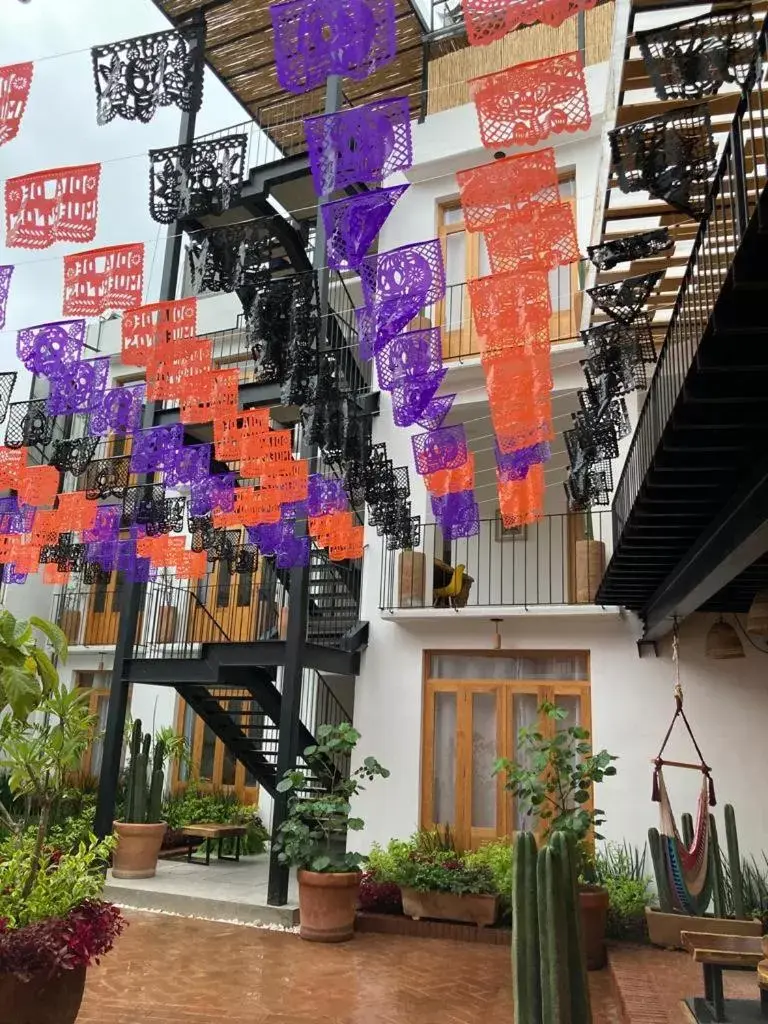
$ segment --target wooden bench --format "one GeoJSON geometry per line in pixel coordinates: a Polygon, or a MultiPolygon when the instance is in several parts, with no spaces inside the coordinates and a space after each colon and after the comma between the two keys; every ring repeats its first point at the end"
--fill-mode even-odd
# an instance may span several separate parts
{"type": "Polygon", "coordinates": [[[202,823],[187,826],[182,829],[182,834],[187,841],[187,861],[192,863],[192,856],[195,846],[195,840],[203,840],[205,844],[205,865],[210,866],[210,845],[212,841],[235,838],[235,856],[224,856],[221,851],[222,845],[219,841],[217,860],[231,860],[239,862],[241,847],[241,840],[247,831],[247,825],[211,823],[202,823]]]}
{"type": "Polygon", "coordinates": [[[684,948],[691,952],[695,962],[703,964],[705,997],[688,999],[685,1003],[694,1020],[703,1024],[710,1022],[730,1022],[740,1024],[768,1019],[768,991],[760,984],[759,1001],[735,1000],[724,1000],[722,972],[728,970],[757,971],[766,954],[763,948],[764,940],[759,937],[693,932],[682,930],[680,935],[684,948]]]}

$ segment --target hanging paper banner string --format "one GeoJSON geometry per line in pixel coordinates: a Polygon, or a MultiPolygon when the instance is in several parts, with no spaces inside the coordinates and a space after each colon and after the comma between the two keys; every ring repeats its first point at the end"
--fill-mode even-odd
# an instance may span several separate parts
{"type": "Polygon", "coordinates": [[[317,196],[329,195],[351,184],[378,184],[395,172],[408,170],[413,164],[413,153],[409,97],[378,100],[335,113],[315,116],[305,119],[304,124],[311,170],[317,196]]]}
{"type": "Polygon", "coordinates": [[[383,391],[390,391],[399,383],[434,372],[442,366],[441,328],[431,328],[397,335],[386,342],[375,355],[378,385],[383,391]]]}
{"type": "Polygon", "coordinates": [[[500,448],[498,440],[495,444],[495,455],[497,466],[497,476],[500,482],[508,482],[523,479],[528,473],[531,466],[547,462],[551,457],[551,448],[549,442],[541,442],[528,447],[506,453],[500,448]]]}
{"type": "Polygon", "coordinates": [[[124,498],[129,485],[130,473],[130,456],[118,458],[111,458],[94,461],[87,468],[82,477],[79,485],[85,490],[86,496],[89,500],[107,499],[111,497],[124,498]]]}
{"type": "Polygon", "coordinates": [[[232,511],[234,504],[234,493],[237,475],[235,472],[208,476],[199,482],[190,492],[189,509],[190,514],[194,516],[200,516],[216,510],[227,511],[232,511]]]}
{"type": "Polygon", "coordinates": [[[137,307],[126,311],[122,318],[122,345],[121,360],[125,365],[136,366],[146,366],[151,352],[157,345],[195,337],[197,332],[197,298],[186,298],[177,300],[160,302],[137,307]]]}
{"type": "Polygon", "coordinates": [[[397,53],[395,0],[345,0],[344,4],[335,0],[287,0],[269,6],[274,34],[275,57],[278,81],[283,88],[293,93],[303,93],[323,85],[330,75],[340,75],[360,81],[393,60],[397,53]]]}
{"type": "Polygon", "coordinates": [[[200,389],[200,382],[206,379],[212,371],[213,342],[208,339],[191,338],[159,343],[148,357],[146,365],[147,397],[151,400],[177,400],[182,397],[193,397],[200,389]]]}
{"type": "Polygon", "coordinates": [[[321,205],[321,210],[327,237],[327,263],[329,268],[338,270],[359,269],[361,263],[394,206],[410,185],[405,184],[357,195],[321,205]]]}
{"type": "Polygon", "coordinates": [[[579,50],[516,65],[468,81],[470,96],[476,106],[483,145],[493,150],[506,146],[533,147],[553,134],[589,130],[591,122],[583,60],[579,50]]]}
{"type": "Polygon", "coordinates": [[[50,374],[79,359],[85,338],[86,322],[82,319],[53,322],[23,329],[17,333],[16,353],[26,369],[38,374],[50,374]]]}
{"type": "Polygon", "coordinates": [[[575,14],[594,8],[600,0],[462,0],[463,13],[470,45],[487,45],[522,26],[539,23],[556,28],[575,14]]]}
{"type": "Polygon", "coordinates": [[[168,426],[160,426],[139,431],[134,434],[131,456],[131,471],[135,473],[148,473],[169,469],[173,463],[179,450],[183,445],[183,424],[173,424],[168,426]]]}
{"type": "Polygon", "coordinates": [[[6,266],[0,266],[0,329],[4,328],[6,321],[7,305],[11,281],[14,269],[11,264],[6,266]]]}
{"type": "Polygon", "coordinates": [[[190,40],[175,29],[93,47],[91,51],[97,102],[97,124],[105,125],[116,117],[148,123],[158,108],[175,105],[184,112],[198,112],[202,104],[203,82],[203,48],[193,48],[190,40]]]}
{"type": "Polygon", "coordinates": [[[198,382],[199,386],[196,395],[182,396],[179,416],[182,423],[193,424],[216,422],[236,415],[238,400],[240,372],[238,369],[214,371],[198,382]]]}
{"type": "Polygon", "coordinates": [[[7,414],[10,401],[17,377],[17,371],[9,371],[4,373],[0,373],[0,423],[4,420],[7,414]]]}
{"type": "Polygon", "coordinates": [[[14,139],[18,133],[25,110],[34,72],[34,65],[28,62],[0,67],[0,146],[14,139]]]}
{"type": "Polygon", "coordinates": [[[103,394],[109,378],[110,357],[105,357],[94,360],[82,361],[64,365],[52,372],[46,371],[50,384],[50,392],[47,402],[48,412],[52,415],[71,415],[90,412],[95,408],[103,394]]]}
{"type": "Polygon", "coordinates": [[[520,273],[496,274],[467,282],[473,319],[484,359],[495,359],[506,353],[518,355],[522,352],[538,352],[544,350],[549,357],[551,302],[547,273],[539,269],[520,273]]]}
{"type": "Polygon", "coordinates": [[[539,463],[531,466],[524,478],[504,480],[499,475],[498,480],[499,508],[504,528],[509,529],[523,526],[540,520],[544,514],[545,489],[544,466],[539,463]]]}
{"type": "Polygon", "coordinates": [[[447,373],[447,368],[441,368],[425,376],[405,381],[395,386],[392,391],[392,399],[393,419],[396,426],[403,427],[411,426],[420,420],[430,405],[447,373]]]}
{"type": "Polygon", "coordinates": [[[201,140],[188,144],[149,151],[150,169],[150,215],[157,223],[170,224],[186,217],[220,214],[230,208],[240,195],[244,178],[248,138],[247,134],[236,134],[210,140],[201,140]]]}
{"type": "Polygon", "coordinates": [[[62,472],[68,472],[75,476],[81,475],[87,468],[94,456],[99,442],[99,437],[83,437],[79,438],[54,441],[53,452],[49,462],[62,472]]]}
{"type": "Polygon", "coordinates": [[[210,444],[184,446],[179,449],[165,473],[165,482],[167,486],[174,487],[180,484],[196,486],[209,477],[211,465],[212,449],[210,444]]]}
{"type": "Polygon", "coordinates": [[[14,489],[25,464],[25,455],[16,448],[0,447],[0,490],[14,489]]]}
{"type": "Polygon", "coordinates": [[[144,384],[131,387],[115,387],[107,390],[100,397],[89,418],[89,432],[94,436],[113,434],[122,437],[132,434],[141,427],[146,388],[144,384]]]}
{"type": "Polygon", "coordinates": [[[529,154],[515,155],[457,173],[457,177],[466,230],[471,232],[484,230],[489,227],[499,227],[504,223],[529,219],[534,207],[553,206],[561,203],[554,149],[548,148],[529,154]]]}
{"type": "Polygon", "coordinates": [[[468,457],[467,443],[464,426],[461,424],[413,435],[411,439],[417,473],[422,476],[446,469],[455,469],[465,464],[468,457]]]}
{"type": "Polygon", "coordinates": [[[599,285],[587,290],[595,306],[607,313],[613,320],[625,325],[631,324],[645,305],[650,295],[663,276],[663,270],[625,279],[621,282],[599,285]]]}
{"type": "Polygon", "coordinates": [[[6,247],[13,248],[45,249],[59,242],[87,243],[94,240],[96,232],[101,165],[97,163],[42,171],[7,179],[5,185],[6,247]]]}
{"type": "Polygon", "coordinates": [[[450,492],[443,496],[432,496],[431,501],[433,513],[440,526],[444,539],[450,541],[476,536],[480,530],[479,507],[476,501],[472,490],[458,492],[450,492]]]}
{"type": "Polygon", "coordinates": [[[123,310],[140,305],[143,297],[144,253],[144,243],[137,243],[107,247],[64,256],[64,287],[63,316],[99,316],[110,310],[123,310]]]}
{"type": "Polygon", "coordinates": [[[360,353],[363,358],[370,358],[388,341],[403,330],[418,314],[421,309],[440,300],[445,294],[445,272],[441,245],[438,239],[411,244],[366,258],[361,267],[361,283],[366,306],[358,315],[360,331],[360,353]]]}
{"type": "Polygon", "coordinates": [[[475,462],[474,455],[470,452],[464,465],[454,469],[441,470],[434,473],[427,474],[423,479],[429,493],[434,496],[444,496],[445,494],[458,492],[473,489],[475,481],[475,462]]]}
{"type": "Polygon", "coordinates": [[[675,241],[668,228],[664,227],[611,240],[587,247],[587,254],[594,266],[603,271],[611,269],[619,264],[658,255],[674,248],[675,241]]]}
{"type": "Polygon", "coordinates": [[[579,261],[580,255],[576,233],[573,208],[570,203],[562,202],[557,205],[533,208],[529,220],[514,224],[514,228],[503,224],[499,227],[488,227],[484,232],[491,269],[494,274],[498,274],[536,267],[547,270],[579,261]]]}
{"type": "Polygon", "coordinates": [[[223,461],[238,461],[242,458],[243,445],[250,439],[269,432],[270,413],[268,408],[259,408],[225,413],[213,420],[213,432],[215,453],[217,458],[223,461]]]}

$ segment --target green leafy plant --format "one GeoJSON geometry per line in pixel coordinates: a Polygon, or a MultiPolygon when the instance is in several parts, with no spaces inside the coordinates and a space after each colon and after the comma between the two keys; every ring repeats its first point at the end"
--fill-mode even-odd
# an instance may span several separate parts
{"type": "Polygon", "coordinates": [[[512,845],[510,839],[502,838],[483,845],[476,850],[466,853],[463,858],[465,864],[469,867],[487,867],[491,873],[494,884],[494,890],[500,897],[502,919],[508,916],[511,911],[512,883],[512,845]]]}
{"type": "MultiPolygon", "coordinates": [[[[768,854],[762,852],[762,864],[753,856],[749,859],[743,858],[741,865],[741,879],[742,904],[747,918],[757,918],[762,921],[764,931],[768,931],[768,854]]],[[[721,856],[723,871],[725,905],[727,916],[735,916],[735,906],[732,874],[729,859],[725,856],[721,856]]]]}
{"type": "Polygon", "coordinates": [[[275,844],[280,862],[316,872],[343,872],[358,871],[366,859],[362,854],[342,850],[348,831],[360,831],[364,826],[363,819],[351,815],[351,800],[365,790],[364,781],[388,777],[390,773],[373,757],[366,757],[361,765],[346,778],[335,766],[350,757],[361,736],[350,724],[343,723],[337,726],[323,725],[317,729],[318,743],[305,748],[303,755],[308,771],[296,770],[286,772],[277,785],[278,792],[291,794],[286,819],[278,829],[275,844]],[[316,788],[318,778],[325,788],[319,793],[316,788]]]}
{"type": "Polygon", "coordinates": [[[445,852],[426,854],[413,852],[401,867],[394,880],[401,887],[411,888],[420,891],[431,891],[451,893],[457,895],[492,895],[496,893],[496,885],[491,868],[486,864],[479,863],[469,864],[458,855],[445,852]]]}
{"type": "Polygon", "coordinates": [[[62,659],[66,659],[68,649],[66,636],[57,625],[34,616],[26,620],[18,620],[8,611],[4,609],[0,611],[0,715],[8,709],[19,722],[25,720],[58,684],[58,674],[52,660],[38,641],[38,633],[47,639],[55,655],[62,659]]]}
{"type": "Polygon", "coordinates": [[[539,713],[552,723],[550,734],[540,731],[538,725],[519,729],[517,746],[519,760],[498,759],[494,771],[506,775],[505,788],[514,795],[522,814],[541,826],[545,843],[555,831],[572,835],[578,844],[583,871],[588,860],[586,841],[591,834],[597,840],[604,838],[595,830],[604,822],[604,811],[589,807],[592,785],[617,774],[613,762],[618,759],[604,749],[594,754],[591,747],[589,731],[581,726],[557,727],[567,716],[566,710],[546,700],[539,707],[539,713]]]}
{"type": "Polygon", "coordinates": [[[597,883],[607,889],[609,897],[609,908],[606,934],[611,938],[623,940],[646,941],[647,933],[645,910],[651,899],[651,878],[646,869],[647,847],[640,849],[626,842],[620,844],[608,843],[596,850],[594,861],[594,876],[597,883]]]}

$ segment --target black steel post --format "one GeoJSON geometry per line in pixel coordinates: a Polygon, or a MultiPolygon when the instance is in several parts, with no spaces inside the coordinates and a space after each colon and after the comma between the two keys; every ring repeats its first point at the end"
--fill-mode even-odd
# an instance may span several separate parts
{"type": "MultiPolygon", "coordinates": [[[[278,781],[287,770],[295,768],[299,755],[299,725],[307,629],[311,556],[310,552],[310,566],[293,568],[290,577],[289,606],[278,740],[277,773],[278,781]]],[[[330,198],[322,195],[318,202],[313,265],[317,278],[319,327],[317,343],[320,350],[324,348],[328,327],[330,280],[327,264],[327,241],[324,223],[319,211],[321,205],[330,198]]],[[[288,868],[281,865],[274,850],[270,862],[267,901],[269,905],[281,906],[287,904],[289,876],[288,868]]],[[[332,76],[326,81],[325,114],[341,111],[343,102],[342,81],[341,76],[332,76]]],[[[286,819],[288,795],[278,793],[274,799],[272,818],[272,836],[286,819]]],[[[306,535],[307,520],[298,518],[295,525],[296,535],[306,535]]],[[[301,455],[314,461],[317,453],[303,443],[301,455]]]]}
{"type": "MultiPolygon", "coordinates": [[[[112,833],[116,797],[121,763],[129,686],[125,678],[125,662],[131,658],[146,587],[137,583],[126,582],[123,591],[111,683],[94,827],[96,835],[102,837],[112,833]]],[[[178,221],[169,227],[164,250],[164,259],[160,290],[160,301],[175,300],[183,241],[181,227],[178,221]]],[[[195,139],[196,111],[182,112],[178,145],[190,144],[195,139]]],[[[143,411],[142,428],[154,427],[158,410],[157,403],[147,402],[143,411]]],[[[194,25],[195,47],[199,50],[205,50],[205,20],[201,17],[194,25]]]]}

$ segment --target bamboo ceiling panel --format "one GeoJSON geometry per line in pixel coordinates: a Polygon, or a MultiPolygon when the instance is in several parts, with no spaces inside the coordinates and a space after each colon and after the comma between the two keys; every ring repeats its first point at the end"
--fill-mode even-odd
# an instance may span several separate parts
{"type": "MultiPolygon", "coordinates": [[[[688,261],[692,242],[698,231],[698,222],[658,199],[641,192],[627,195],[619,191],[616,174],[612,170],[609,177],[603,218],[602,241],[663,226],[668,227],[676,245],[659,265],[658,258],[639,260],[597,274],[596,283],[607,283],[643,274],[655,269],[663,269],[665,273],[658,287],[650,296],[647,309],[657,330],[667,322],[680,284],[681,274],[688,261]]],[[[616,126],[624,126],[691,104],[692,100],[661,101],[657,98],[634,36],[630,35],[626,42],[619,104],[616,115],[616,126]]],[[[659,26],[659,12],[665,12],[665,25],[687,20],[698,12],[691,0],[632,0],[631,23],[633,32],[659,26]]],[[[705,99],[710,112],[713,136],[719,149],[731,125],[740,94],[737,85],[725,85],[716,96],[705,99]]],[[[750,4],[757,25],[761,24],[768,10],[766,0],[750,4]]],[[[713,0],[712,10],[746,6],[736,0],[713,0]]],[[[602,322],[606,316],[599,310],[593,309],[592,323],[602,322]]],[[[747,145],[747,170],[754,166],[754,155],[747,145]]],[[[702,183],[699,194],[706,195],[709,189],[708,183],[702,183]]],[[[723,220],[726,224],[731,211],[725,210],[723,220]]]]}
{"type": "MultiPolygon", "coordinates": [[[[154,0],[155,5],[177,28],[187,23],[202,10],[206,13],[206,60],[212,69],[253,119],[265,129],[276,144],[287,153],[295,152],[303,142],[302,118],[311,114],[322,112],[324,105],[324,90],[320,89],[301,95],[288,93],[278,84],[274,56],[274,38],[268,0],[154,0]]],[[[422,38],[425,28],[410,0],[396,0],[398,54],[395,60],[362,82],[344,81],[344,94],[350,101],[361,103],[394,93],[409,94],[413,112],[419,108],[422,71],[422,38]]]]}

